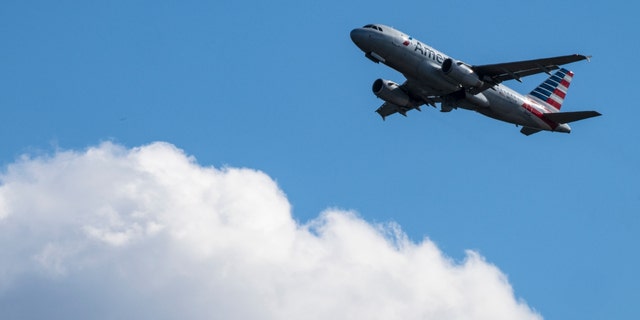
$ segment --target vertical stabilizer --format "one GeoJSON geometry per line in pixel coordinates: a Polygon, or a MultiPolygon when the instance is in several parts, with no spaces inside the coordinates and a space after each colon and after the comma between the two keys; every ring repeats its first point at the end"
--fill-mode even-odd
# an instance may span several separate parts
{"type": "Polygon", "coordinates": [[[567,93],[569,87],[574,75],[572,71],[562,68],[550,77],[531,92],[528,96],[545,103],[559,110],[560,110],[567,93]]]}

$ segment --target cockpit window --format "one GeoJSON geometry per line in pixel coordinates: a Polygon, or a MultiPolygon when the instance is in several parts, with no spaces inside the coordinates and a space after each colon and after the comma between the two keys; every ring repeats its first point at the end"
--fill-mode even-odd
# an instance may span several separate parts
{"type": "Polygon", "coordinates": [[[369,25],[366,25],[362,28],[369,28],[377,30],[381,32],[383,32],[383,29],[381,27],[371,24],[367,24],[369,25]]]}

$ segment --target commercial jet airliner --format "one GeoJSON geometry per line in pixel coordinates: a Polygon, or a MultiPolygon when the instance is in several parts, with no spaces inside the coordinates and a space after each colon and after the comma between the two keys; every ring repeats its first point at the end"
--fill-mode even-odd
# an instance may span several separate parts
{"type": "Polygon", "coordinates": [[[571,129],[568,123],[602,115],[595,111],[560,112],[574,73],[558,66],[590,58],[579,54],[532,60],[486,65],[472,65],[456,60],[433,48],[391,27],[378,24],[370,24],[351,31],[350,36],[354,43],[364,52],[366,57],[376,63],[382,63],[402,73],[407,80],[401,85],[389,80],[381,79],[375,80],[372,87],[374,94],[385,102],[376,111],[384,119],[391,114],[398,113],[405,115],[409,110],[417,109],[426,104],[436,107],[436,103],[440,104],[441,112],[448,112],[459,107],[465,109],[476,111],[486,116],[520,126],[522,134],[529,135],[545,130],[549,131],[569,133],[571,129]],[[520,94],[501,83],[513,79],[520,81],[522,77],[542,72],[548,73],[550,77],[527,95],[520,94]],[[551,70],[558,70],[552,75],[551,70]]]}

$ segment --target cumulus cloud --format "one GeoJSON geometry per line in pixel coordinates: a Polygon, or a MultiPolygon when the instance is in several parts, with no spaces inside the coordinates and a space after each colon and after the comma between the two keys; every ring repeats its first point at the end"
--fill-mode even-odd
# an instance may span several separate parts
{"type": "Polygon", "coordinates": [[[291,207],[284,193],[268,175],[252,169],[204,167],[171,144],[160,143],[129,149],[108,142],[81,152],[59,152],[47,157],[25,157],[6,167],[0,178],[0,319],[81,318],[105,319],[138,317],[160,319],[448,319],[542,319],[515,295],[504,274],[477,253],[469,251],[461,263],[446,257],[428,238],[419,243],[411,242],[396,224],[370,224],[353,212],[332,209],[321,213],[315,220],[301,225],[292,218],[291,207]]]}

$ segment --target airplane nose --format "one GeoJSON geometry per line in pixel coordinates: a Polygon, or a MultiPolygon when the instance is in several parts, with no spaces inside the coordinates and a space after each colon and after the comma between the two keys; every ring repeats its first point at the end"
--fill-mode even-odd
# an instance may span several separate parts
{"type": "Polygon", "coordinates": [[[364,39],[366,39],[367,38],[366,31],[365,31],[360,28],[356,28],[358,29],[354,29],[350,32],[350,36],[353,42],[357,45],[359,45],[363,43],[364,39]]]}

